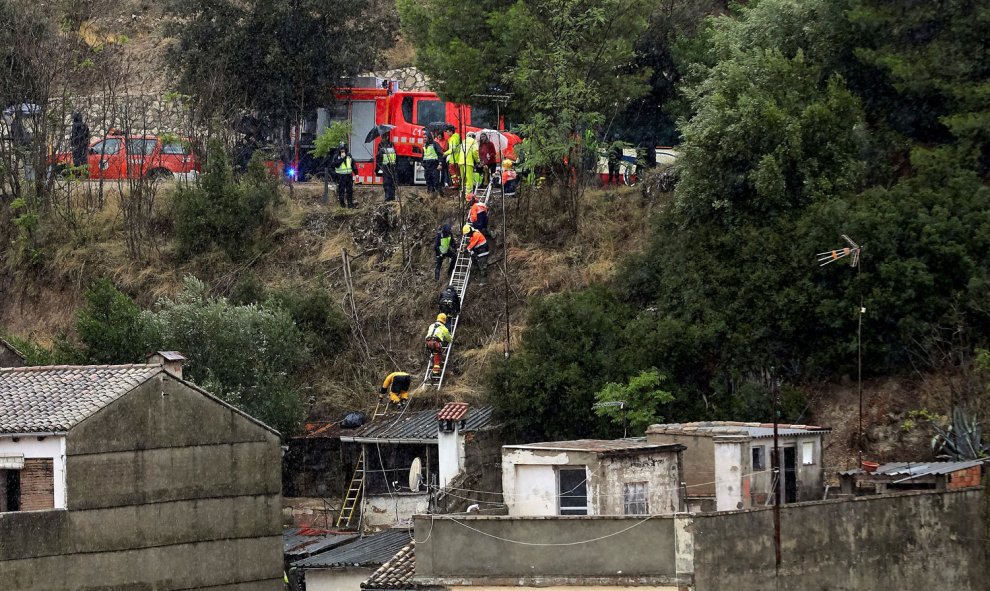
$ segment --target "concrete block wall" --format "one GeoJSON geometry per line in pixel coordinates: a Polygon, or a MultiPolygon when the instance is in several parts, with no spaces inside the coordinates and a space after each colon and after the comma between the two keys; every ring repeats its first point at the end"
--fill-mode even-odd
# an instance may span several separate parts
{"type": "MultiPolygon", "coordinates": [[[[972,591],[987,590],[988,563],[983,491],[976,488],[958,492],[882,495],[846,500],[803,503],[781,506],[782,563],[778,588],[806,591],[928,591],[932,589],[972,591]]],[[[774,587],[775,569],[772,508],[737,512],[694,515],[693,522],[695,591],[714,591],[726,588],[728,581],[734,591],[761,591],[774,587]]]]}
{"type": "Polygon", "coordinates": [[[162,373],[70,430],[67,435],[67,510],[1,514],[0,526],[0,589],[60,591],[107,589],[211,589],[281,590],[280,449],[277,435],[162,373]]]}
{"type": "Polygon", "coordinates": [[[533,586],[585,584],[592,578],[603,585],[638,585],[691,580],[689,575],[679,577],[678,564],[690,563],[678,560],[677,549],[691,546],[678,544],[674,517],[655,517],[645,521],[640,517],[617,516],[529,518],[498,516],[417,516],[415,521],[416,555],[416,577],[440,585],[484,585],[533,586]],[[553,545],[583,540],[594,540],[587,543],[568,545],[553,545]]]}

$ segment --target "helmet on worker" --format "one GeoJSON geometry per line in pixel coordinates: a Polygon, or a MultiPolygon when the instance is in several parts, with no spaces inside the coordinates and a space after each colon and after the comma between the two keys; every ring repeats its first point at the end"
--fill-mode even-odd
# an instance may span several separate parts
{"type": "Polygon", "coordinates": [[[437,316],[436,321],[440,323],[446,323],[447,319],[447,315],[444,313],[439,313],[437,316]]]}
{"type": "Polygon", "coordinates": [[[473,232],[474,228],[469,224],[465,224],[462,228],[462,234],[466,236],[473,232]]]}
{"type": "Polygon", "coordinates": [[[511,169],[513,165],[513,164],[512,160],[508,159],[504,159],[502,163],[502,168],[505,169],[511,169]]]}
{"type": "Polygon", "coordinates": [[[465,195],[465,201],[470,204],[471,203],[475,202],[476,198],[476,196],[474,192],[470,192],[465,195]]]}

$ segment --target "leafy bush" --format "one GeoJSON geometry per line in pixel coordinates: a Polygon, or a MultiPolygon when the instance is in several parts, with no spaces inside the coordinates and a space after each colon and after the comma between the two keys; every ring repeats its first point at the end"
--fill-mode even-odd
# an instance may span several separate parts
{"type": "Polygon", "coordinates": [[[327,291],[320,289],[292,290],[287,289],[274,292],[271,297],[271,303],[286,311],[303,334],[304,340],[311,351],[317,356],[329,358],[346,348],[350,330],[348,319],[342,313],[327,291]]]}
{"type": "Polygon", "coordinates": [[[265,169],[261,154],[256,152],[248,166],[248,173],[237,181],[228,155],[218,139],[210,143],[204,172],[198,184],[193,186],[179,186],[176,192],[173,207],[174,231],[178,254],[185,257],[203,253],[214,247],[220,247],[232,260],[245,259],[257,250],[263,229],[270,226],[272,219],[271,208],[280,200],[277,182],[265,169]]]}
{"type": "MultiPolygon", "coordinates": [[[[264,304],[235,305],[225,299],[210,296],[205,284],[189,276],[176,299],[161,298],[153,310],[142,311],[128,296],[115,289],[108,280],[99,280],[86,294],[86,304],[79,312],[76,328],[82,343],[81,351],[76,355],[62,338],[51,351],[35,345],[27,348],[30,363],[67,363],[79,361],[104,364],[143,362],[149,352],[157,350],[178,350],[188,357],[184,377],[278,430],[284,435],[292,435],[298,428],[305,412],[304,384],[300,376],[310,363],[307,335],[297,327],[290,313],[279,306],[264,304]]],[[[331,320],[321,317],[320,299],[301,297],[300,316],[310,323],[336,335],[341,331],[331,320]]]]}
{"type": "Polygon", "coordinates": [[[595,394],[597,401],[595,408],[598,416],[606,416],[614,423],[625,426],[627,423],[633,434],[643,433],[652,424],[663,422],[663,418],[660,414],[661,408],[674,400],[674,396],[669,392],[659,389],[662,382],[666,381],[666,377],[659,373],[655,367],[633,377],[625,384],[609,383],[601,390],[595,394]]]}
{"type": "Polygon", "coordinates": [[[159,300],[154,311],[144,312],[143,316],[156,327],[164,347],[181,351],[189,360],[183,374],[208,391],[272,426],[285,435],[295,433],[305,412],[304,387],[298,376],[309,360],[309,353],[301,333],[288,313],[280,309],[251,304],[240,306],[231,305],[225,298],[209,297],[205,284],[190,276],[184,282],[183,290],[177,298],[159,300]]]}
{"type": "Polygon", "coordinates": [[[160,340],[156,333],[154,323],[144,316],[140,308],[130,297],[116,289],[108,279],[102,278],[94,283],[85,293],[85,304],[77,313],[76,331],[83,344],[81,354],[87,363],[97,364],[132,363],[144,362],[148,354],[156,349],[156,345],[160,340]]]}

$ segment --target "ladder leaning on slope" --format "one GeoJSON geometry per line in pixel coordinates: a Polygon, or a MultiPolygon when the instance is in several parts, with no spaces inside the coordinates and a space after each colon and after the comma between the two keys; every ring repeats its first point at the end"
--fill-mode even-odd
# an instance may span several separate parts
{"type": "MultiPolygon", "coordinates": [[[[465,241],[461,240],[449,284],[456,289],[460,302],[460,310],[463,311],[467,288],[469,284],[472,265],[472,258],[466,247],[465,241]]],[[[423,382],[424,386],[430,386],[435,385],[437,390],[441,389],[443,384],[461,313],[453,318],[453,324],[450,331],[451,335],[451,342],[447,346],[443,354],[441,369],[438,375],[433,375],[431,361],[428,360],[423,382]]],[[[478,201],[487,206],[494,192],[492,180],[490,181],[484,191],[478,197],[478,201]]]]}

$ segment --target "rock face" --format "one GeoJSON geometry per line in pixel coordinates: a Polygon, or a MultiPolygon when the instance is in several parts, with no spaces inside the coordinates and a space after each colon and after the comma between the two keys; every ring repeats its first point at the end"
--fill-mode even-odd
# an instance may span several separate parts
{"type": "Polygon", "coordinates": [[[180,96],[172,95],[132,94],[123,94],[112,97],[94,96],[81,96],[73,97],[65,104],[53,103],[50,108],[52,114],[64,117],[66,134],[71,127],[71,116],[73,112],[80,112],[90,129],[92,137],[103,137],[110,129],[125,130],[134,134],[156,134],[172,133],[182,136],[191,136],[203,131],[193,126],[189,105],[180,96]]]}
{"type": "Polygon", "coordinates": [[[429,78],[414,67],[407,67],[405,68],[383,70],[362,74],[362,76],[372,76],[384,79],[399,80],[399,85],[401,90],[410,91],[432,91],[429,78]]]}

